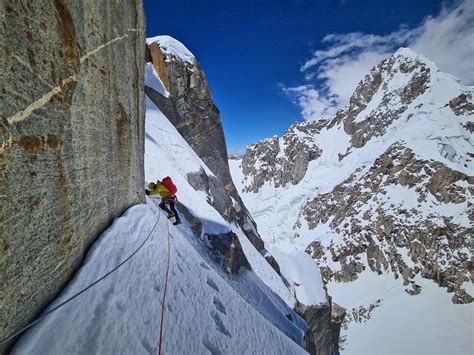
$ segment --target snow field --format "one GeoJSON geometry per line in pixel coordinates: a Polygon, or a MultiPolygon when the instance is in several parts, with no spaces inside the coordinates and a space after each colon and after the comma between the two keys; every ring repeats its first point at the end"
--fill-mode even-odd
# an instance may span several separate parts
{"type": "MultiPolygon", "coordinates": [[[[178,228],[166,226],[167,220],[163,214],[150,240],[134,258],[103,281],[31,329],[20,341],[14,350],[16,354],[36,353],[41,354],[113,354],[122,353],[145,354],[156,353],[158,342],[167,250],[166,231],[169,227],[171,235],[171,265],[169,277],[167,301],[165,307],[164,353],[173,354],[238,353],[271,354],[276,348],[285,353],[304,353],[303,349],[279,330],[231,287],[229,283],[239,283],[223,273],[220,265],[207,258],[201,257],[205,250],[197,251],[190,240],[194,238],[186,221],[178,228]]],[[[148,205],[135,206],[128,210],[125,216],[118,218],[114,223],[95,244],[88,256],[86,262],[70,284],[52,306],[93,282],[97,277],[105,273],[130,254],[147,234],[155,222],[159,211],[153,200],[148,199],[148,205]]],[[[240,284],[248,280],[247,294],[264,300],[266,295],[261,285],[255,288],[256,280],[249,277],[242,277],[240,284]]]]}
{"type": "Polygon", "coordinates": [[[328,289],[334,301],[348,310],[362,305],[366,307],[381,299],[381,306],[373,310],[369,320],[361,323],[351,322],[348,330],[341,329],[341,337],[346,337],[346,345],[342,354],[453,354],[472,354],[474,347],[472,340],[472,327],[474,320],[474,310],[472,304],[460,305],[454,305],[451,301],[452,296],[431,281],[422,278],[418,275],[415,282],[422,286],[422,295],[411,296],[404,291],[405,287],[399,280],[395,280],[391,274],[385,273],[379,276],[367,270],[360,274],[357,280],[349,284],[339,283],[328,283],[328,289]]]}
{"type": "MultiPolygon", "coordinates": [[[[329,227],[330,220],[324,225],[320,224],[315,230],[310,230],[305,220],[297,220],[299,212],[306,203],[320,194],[328,193],[358,169],[357,176],[365,174],[379,156],[395,142],[401,142],[415,153],[415,159],[433,160],[441,162],[451,168],[472,177],[474,170],[474,160],[467,155],[474,151],[472,136],[461,126],[474,119],[472,115],[456,116],[449,105],[449,101],[461,94],[474,95],[474,88],[461,85],[450,75],[440,72],[436,65],[405,47],[395,53],[403,62],[406,58],[423,60],[430,70],[430,82],[425,92],[411,103],[403,114],[389,126],[383,136],[371,138],[362,148],[350,148],[350,154],[339,161],[338,153],[344,154],[350,146],[350,136],[345,133],[340,123],[328,130],[324,128],[314,137],[298,136],[307,144],[315,144],[322,149],[322,155],[310,163],[305,176],[299,184],[276,188],[269,181],[256,193],[243,192],[253,177],[242,175],[241,160],[229,160],[231,174],[244,202],[256,220],[260,232],[269,250],[277,259],[286,277],[291,267],[298,264],[298,256],[286,261],[278,257],[280,253],[292,256],[295,250],[302,252],[316,238],[326,247],[343,243],[342,238],[329,227]]],[[[422,279],[419,274],[415,281],[423,287],[419,296],[408,296],[400,279],[395,280],[392,274],[385,273],[379,276],[366,270],[353,283],[341,284],[332,282],[327,285],[329,293],[335,302],[349,309],[376,303],[379,298],[383,299],[382,305],[372,311],[372,318],[365,323],[351,323],[348,330],[342,330],[342,335],[347,337],[344,354],[390,353],[407,354],[415,353],[458,354],[474,353],[474,346],[472,333],[474,305],[452,305],[451,295],[430,280],[422,279]]],[[[416,187],[388,186],[386,195],[377,195],[378,201],[370,200],[366,205],[359,206],[359,216],[363,217],[364,211],[372,210],[376,218],[375,206],[392,206],[390,210],[414,208],[418,213],[406,221],[410,223],[429,217],[435,222],[445,217],[468,228],[469,201],[457,204],[441,204],[429,193],[425,202],[419,203],[416,187]]],[[[377,111],[383,97],[383,90],[393,92],[402,89],[411,77],[398,71],[374,96],[372,100],[354,121],[359,122],[369,119],[370,114],[377,111]]],[[[396,109],[400,104],[396,94],[392,96],[387,108],[396,109]]],[[[333,269],[340,269],[339,263],[333,263],[328,255],[321,266],[328,265],[333,269]]],[[[472,294],[472,283],[467,282],[462,286],[472,294]]],[[[405,255],[404,260],[409,265],[413,265],[409,256],[405,255]]],[[[457,186],[467,188],[466,182],[457,182],[457,186]]],[[[399,249],[400,254],[406,253],[405,249],[399,249]]],[[[361,218],[361,225],[368,223],[361,218]]],[[[468,249],[458,252],[469,253],[468,249]]],[[[367,266],[366,260],[360,260],[367,266]]]]}
{"type": "Polygon", "coordinates": [[[82,267],[59,297],[50,307],[58,304],[89,285],[125,259],[140,245],[160,216],[158,223],[148,241],[134,257],[104,280],[33,327],[21,338],[14,349],[14,354],[151,354],[157,352],[167,256],[167,232],[169,228],[171,243],[171,260],[165,309],[163,348],[164,354],[304,354],[303,337],[306,331],[306,323],[287,305],[292,303],[291,294],[281,279],[245,237],[239,227],[229,225],[207,202],[207,194],[195,191],[186,181],[187,173],[204,169],[208,175],[212,174],[158,109],[147,100],[145,152],[145,174],[147,182],[171,175],[178,188],[178,197],[194,215],[201,219],[204,233],[226,233],[232,228],[238,235],[254,271],[243,271],[237,276],[227,274],[221,262],[216,260],[203,236],[195,236],[183,215],[182,225],[176,227],[170,224],[158,207],[159,199],[146,197],[148,203],[131,207],[109,227],[91,248],[82,267]],[[292,321],[288,320],[287,315],[291,315],[292,321]]]}

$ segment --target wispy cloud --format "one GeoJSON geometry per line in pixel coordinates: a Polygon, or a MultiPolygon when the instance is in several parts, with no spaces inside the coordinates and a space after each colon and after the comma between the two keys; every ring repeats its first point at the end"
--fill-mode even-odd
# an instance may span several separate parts
{"type": "Polygon", "coordinates": [[[311,120],[315,117],[324,117],[332,115],[335,111],[338,104],[336,98],[326,95],[321,95],[319,91],[311,84],[295,87],[283,89],[286,94],[297,104],[301,107],[301,111],[302,115],[305,120],[311,120]]]}
{"type": "Polygon", "coordinates": [[[422,24],[422,30],[420,34],[411,45],[413,49],[436,63],[441,70],[451,74],[459,78],[461,82],[467,85],[474,85],[474,1],[470,0],[464,0],[455,7],[451,9],[444,8],[439,16],[429,18],[422,24]]]}
{"type": "Polygon", "coordinates": [[[334,114],[339,107],[348,103],[349,99],[357,84],[370,69],[383,59],[394,53],[399,47],[407,46],[438,64],[441,70],[449,73],[457,77],[465,84],[474,85],[474,67],[472,63],[474,56],[474,0],[463,0],[448,8],[444,7],[437,16],[428,17],[416,28],[401,27],[399,30],[384,36],[357,32],[342,34],[329,34],[322,40],[323,50],[316,50],[300,69],[305,75],[306,82],[296,87],[284,88],[284,90],[295,103],[301,107],[303,119],[314,120],[334,114]]]}

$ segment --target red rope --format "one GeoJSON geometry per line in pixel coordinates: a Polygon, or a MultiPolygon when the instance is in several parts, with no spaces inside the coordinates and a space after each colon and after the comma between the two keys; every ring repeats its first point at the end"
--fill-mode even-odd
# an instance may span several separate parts
{"type": "Polygon", "coordinates": [[[165,311],[165,303],[167,291],[168,277],[169,270],[170,264],[170,243],[169,226],[169,222],[167,222],[167,242],[168,246],[167,259],[167,265],[165,277],[165,281],[163,297],[162,302],[161,318],[160,329],[160,334],[159,343],[158,354],[161,355],[162,353],[162,344],[163,330],[165,311]]]}

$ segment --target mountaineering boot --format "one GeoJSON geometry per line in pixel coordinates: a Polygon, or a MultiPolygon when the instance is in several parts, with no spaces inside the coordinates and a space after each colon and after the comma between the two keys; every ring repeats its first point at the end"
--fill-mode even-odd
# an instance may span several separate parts
{"type": "Polygon", "coordinates": [[[178,225],[182,223],[180,219],[177,218],[175,222],[174,221],[173,225],[178,225]]]}
{"type": "Polygon", "coordinates": [[[167,218],[169,219],[175,216],[175,214],[174,213],[170,211],[171,212],[168,212],[167,218]]]}

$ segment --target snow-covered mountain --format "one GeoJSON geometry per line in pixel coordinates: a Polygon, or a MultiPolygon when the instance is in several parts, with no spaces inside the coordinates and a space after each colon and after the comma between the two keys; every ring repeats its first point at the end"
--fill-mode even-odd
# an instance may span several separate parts
{"type": "MultiPolygon", "coordinates": [[[[293,354],[306,353],[305,348],[313,353],[323,354],[336,353],[340,325],[345,311],[332,304],[322,281],[320,269],[307,253],[299,252],[298,262],[294,263],[283,254],[278,256],[282,272],[264,247],[253,221],[235,189],[225,182],[219,160],[204,149],[197,152],[188,141],[202,148],[193,135],[181,131],[177,115],[171,119],[160,110],[151,99],[147,98],[145,129],[145,184],[171,175],[178,188],[178,207],[183,225],[173,226],[158,207],[159,199],[147,198],[146,204],[131,207],[105,231],[91,249],[83,265],[68,286],[48,309],[54,307],[86,287],[129,257],[145,241],[143,247],[121,267],[94,286],[29,330],[15,346],[14,354],[38,353],[58,354],[71,353],[92,353],[103,354],[122,353],[139,354],[156,353],[159,341],[161,309],[165,310],[163,353],[176,354],[230,354],[234,353],[275,354],[293,354]],[[167,298],[163,305],[163,297],[167,287],[167,298]],[[166,274],[169,259],[171,268],[166,274]],[[311,320],[309,326],[303,318],[311,320]]],[[[197,65],[194,56],[179,42],[168,36],[161,36],[148,41],[160,45],[150,47],[164,60],[159,64],[154,61],[145,65],[145,84],[148,92],[153,91],[154,101],[162,102],[156,95],[176,101],[176,85],[188,85],[206,92],[202,79],[188,82],[170,70],[167,61],[175,66],[197,65]]],[[[213,144],[221,139],[218,129],[216,134],[206,136],[213,144]]],[[[220,123],[219,118],[203,115],[202,119],[220,123]]],[[[187,111],[181,105],[178,115],[187,111]]]]}
{"type": "Polygon", "coordinates": [[[158,36],[147,40],[149,61],[145,75],[153,80],[146,81],[145,90],[150,100],[154,102],[171,122],[180,134],[210,170],[198,169],[187,173],[187,181],[195,190],[200,191],[206,196],[207,202],[217,210],[227,223],[239,225],[245,236],[284,281],[295,298],[296,303],[292,304],[308,323],[309,329],[306,339],[306,349],[314,353],[325,353],[337,349],[337,342],[340,325],[345,313],[343,309],[332,302],[326,291],[321,286],[320,270],[306,253],[302,253],[298,263],[282,269],[279,264],[288,262],[286,258],[276,259],[266,248],[260,236],[256,225],[236,189],[230,173],[225,139],[220,118],[220,113],[213,100],[211,92],[204,73],[196,59],[181,43],[168,36],[158,36]],[[309,277],[305,285],[301,284],[301,278],[309,277]],[[295,282],[300,286],[295,289],[295,282]]]}
{"type": "Polygon", "coordinates": [[[199,222],[202,229],[200,234],[196,234],[191,221],[184,217],[182,226],[172,226],[158,207],[159,199],[147,198],[147,204],[132,207],[109,228],[94,245],[81,269],[67,288],[51,307],[82,289],[107,272],[131,254],[140,244],[158,221],[148,243],[127,264],[78,298],[53,314],[26,334],[16,346],[14,353],[46,353],[50,354],[79,353],[111,354],[116,353],[143,354],[156,352],[159,338],[161,309],[168,249],[167,232],[170,237],[170,265],[163,348],[165,353],[175,354],[196,353],[242,353],[248,351],[256,353],[304,353],[303,340],[307,325],[291,308],[295,300],[283,281],[247,239],[240,228],[225,221],[213,207],[206,202],[206,196],[192,187],[187,181],[187,173],[203,169],[211,174],[208,168],[193,151],[163,114],[148,100],[146,120],[145,171],[147,182],[170,175],[178,187],[178,196],[189,211],[199,222]],[[222,235],[232,231],[238,236],[252,271],[246,271],[244,266],[237,275],[227,272],[226,262],[222,262],[205,235],[222,235]]]}
{"type": "Polygon", "coordinates": [[[244,201],[257,223],[261,235],[271,253],[276,256],[280,253],[287,255],[303,251],[311,255],[322,268],[327,287],[334,300],[349,310],[345,328],[342,334],[346,341],[343,345],[348,352],[427,352],[472,353],[473,289],[471,241],[473,233],[474,152],[472,137],[474,115],[473,88],[460,85],[455,78],[439,71],[435,64],[405,47],[375,67],[359,84],[347,105],[333,117],[312,122],[296,123],[281,137],[275,136],[248,147],[243,159],[229,160],[233,177],[244,201]]]}

